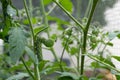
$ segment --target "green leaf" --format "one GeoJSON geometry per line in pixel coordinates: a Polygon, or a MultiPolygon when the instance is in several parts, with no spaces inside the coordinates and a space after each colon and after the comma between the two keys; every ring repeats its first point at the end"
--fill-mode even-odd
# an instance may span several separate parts
{"type": "Polygon", "coordinates": [[[26,46],[25,49],[25,50],[30,57],[34,63],[37,63],[37,58],[36,58],[34,53],[30,48],[26,46]]]}
{"type": "Polygon", "coordinates": [[[12,76],[5,80],[19,80],[25,78],[23,77],[28,77],[30,76],[26,73],[19,73],[17,74],[12,76]]]}
{"type": "MultiPolygon", "coordinates": [[[[21,71],[25,70],[24,66],[25,67],[23,63],[18,63],[20,64],[14,65],[6,71],[8,71],[9,72],[14,71],[23,70],[21,71]]],[[[27,66],[31,66],[33,63],[33,62],[29,60],[25,62],[27,66]]]]}
{"type": "Polygon", "coordinates": [[[57,79],[60,80],[78,80],[79,77],[76,75],[72,73],[68,72],[63,72],[59,78],[57,79]]]}
{"type": "Polygon", "coordinates": [[[120,56],[111,56],[114,58],[119,61],[120,61],[120,56]]]}
{"type": "Polygon", "coordinates": [[[73,6],[71,0],[61,0],[59,1],[62,6],[68,11],[69,11],[71,14],[73,10],[73,6]]]}
{"type": "Polygon", "coordinates": [[[57,35],[56,34],[52,34],[50,38],[54,41],[58,40],[57,39],[57,35]]]}
{"type": "Polygon", "coordinates": [[[73,55],[77,53],[78,51],[78,49],[74,47],[71,47],[70,51],[71,55],[73,55]]]}
{"type": "Polygon", "coordinates": [[[45,6],[51,3],[53,1],[51,0],[43,0],[44,6],[45,6]]]}
{"type": "Polygon", "coordinates": [[[44,25],[42,25],[39,27],[34,28],[33,32],[34,30],[34,34],[35,36],[41,32],[47,29],[48,29],[48,27],[44,27],[44,25]]]}
{"type": "Polygon", "coordinates": [[[17,27],[13,28],[12,28],[9,33],[10,37],[9,35],[9,48],[10,56],[12,61],[15,62],[20,59],[20,58],[24,52],[26,43],[26,38],[24,32],[21,28],[17,27]]]}
{"type": "Polygon", "coordinates": [[[95,58],[103,62],[104,63],[111,65],[113,67],[115,67],[113,63],[112,63],[110,59],[102,57],[97,55],[93,55],[89,54],[91,56],[94,58],[95,58]]]}
{"type": "Polygon", "coordinates": [[[75,80],[70,76],[64,76],[59,78],[57,79],[59,80],[75,80]]]}
{"type": "Polygon", "coordinates": [[[69,24],[69,22],[61,19],[57,17],[51,16],[47,16],[48,20],[53,21],[55,21],[59,23],[60,24],[69,24]]]}
{"type": "Polygon", "coordinates": [[[49,16],[47,16],[47,17],[49,21],[53,21],[57,22],[57,27],[58,25],[57,29],[59,30],[63,30],[65,29],[61,26],[65,25],[69,25],[70,23],[67,21],[61,19],[57,17],[49,16]]]}
{"type": "Polygon", "coordinates": [[[113,43],[109,42],[108,41],[107,45],[112,46],[113,46],[113,43]]]}
{"type": "Polygon", "coordinates": [[[96,68],[100,68],[100,64],[97,62],[92,62],[91,65],[91,67],[96,68]]]}
{"type": "Polygon", "coordinates": [[[120,40],[120,34],[117,34],[117,36],[120,40]]]}
{"type": "Polygon", "coordinates": [[[115,32],[111,32],[108,34],[108,38],[111,40],[115,38],[117,34],[115,32]]]}
{"type": "Polygon", "coordinates": [[[17,14],[16,8],[15,10],[11,5],[8,5],[7,8],[7,13],[11,16],[16,16],[17,14]]]}
{"type": "MultiPolygon", "coordinates": [[[[32,24],[37,24],[37,22],[38,22],[36,18],[34,17],[35,18],[31,18],[32,24]]],[[[24,19],[23,22],[24,24],[28,25],[29,24],[29,20],[28,19],[24,19]]]]}
{"type": "Polygon", "coordinates": [[[51,39],[47,39],[42,43],[47,47],[52,47],[54,45],[54,41],[51,39]]]}
{"type": "Polygon", "coordinates": [[[46,60],[42,60],[44,61],[40,61],[39,66],[39,70],[42,71],[45,67],[45,65],[50,61],[46,60]]]}

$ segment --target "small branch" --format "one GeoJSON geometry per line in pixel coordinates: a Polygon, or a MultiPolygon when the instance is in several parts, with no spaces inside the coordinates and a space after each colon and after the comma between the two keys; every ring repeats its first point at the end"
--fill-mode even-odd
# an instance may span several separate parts
{"type": "Polygon", "coordinates": [[[46,15],[48,15],[55,9],[57,5],[56,4],[54,5],[53,3],[53,6],[48,12],[46,15]]]}
{"type": "Polygon", "coordinates": [[[84,29],[84,28],[82,24],[80,23],[78,23],[80,22],[76,20],[65,8],[55,0],[51,0],[54,1],[66,14],[79,26],[83,31],[84,29]]]}
{"type": "Polygon", "coordinates": [[[34,80],[35,80],[35,78],[29,69],[24,60],[22,56],[21,59],[21,60],[26,69],[29,74],[33,79],[34,80]]]}
{"type": "Polygon", "coordinates": [[[30,26],[30,27],[32,34],[33,38],[35,38],[33,29],[33,25],[31,20],[30,17],[27,6],[26,0],[23,0],[25,9],[28,19],[30,26]]]}
{"type": "MultiPolygon", "coordinates": [[[[35,42],[36,38],[34,34],[32,21],[31,21],[30,17],[27,6],[26,0],[23,0],[25,9],[27,16],[30,26],[30,27],[32,34],[33,40],[33,44],[34,52],[37,52],[35,51],[36,49],[35,42]]],[[[35,63],[34,66],[34,72],[35,78],[34,76],[35,79],[33,80],[40,80],[40,76],[38,76],[37,67],[35,63]]],[[[37,54],[37,56],[38,56],[38,55],[37,54]]]]}
{"type": "Polygon", "coordinates": [[[64,48],[62,52],[62,54],[60,60],[60,66],[62,73],[64,70],[62,66],[62,61],[65,50],[68,43],[71,36],[71,34],[66,41],[64,48]]]}
{"type": "Polygon", "coordinates": [[[120,73],[120,70],[119,70],[108,64],[103,62],[104,61],[101,61],[98,59],[89,54],[87,54],[87,56],[96,61],[108,67],[109,68],[110,68],[120,73]]]}
{"type": "MultiPolygon", "coordinates": [[[[43,0],[40,0],[40,4],[42,8],[42,10],[41,10],[43,14],[44,19],[44,23],[46,27],[49,28],[47,16],[45,10],[43,2],[43,0]]],[[[59,62],[59,59],[58,59],[54,49],[53,48],[52,46],[50,49],[53,54],[53,55],[58,62],[59,62]]],[[[50,34],[47,28],[47,35],[49,39],[50,36],[50,34]]]]}
{"type": "Polygon", "coordinates": [[[84,34],[83,39],[83,45],[82,49],[81,62],[81,73],[80,73],[82,76],[84,69],[84,65],[85,55],[83,55],[87,53],[86,52],[87,40],[88,32],[92,18],[93,15],[96,7],[97,3],[99,0],[93,0],[93,3],[90,3],[94,5],[92,5],[92,9],[90,11],[90,15],[89,15],[87,24],[84,30],[83,36],[84,34]]]}

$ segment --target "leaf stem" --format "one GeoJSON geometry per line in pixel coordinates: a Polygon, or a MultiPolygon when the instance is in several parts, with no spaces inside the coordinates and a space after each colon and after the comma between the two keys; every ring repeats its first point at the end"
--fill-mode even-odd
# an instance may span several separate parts
{"type": "Polygon", "coordinates": [[[88,32],[92,18],[93,15],[97,4],[98,0],[93,0],[93,1],[92,5],[93,3],[92,8],[90,12],[90,15],[89,15],[87,24],[84,30],[83,37],[83,45],[81,59],[81,73],[79,74],[83,75],[84,68],[84,64],[85,56],[84,54],[86,54],[86,52],[87,40],[88,32]]]}
{"type": "MultiPolygon", "coordinates": [[[[45,26],[48,28],[47,31],[48,38],[50,37],[49,30],[48,32],[49,27],[48,29],[49,25],[48,24],[47,14],[46,14],[43,2],[43,0],[40,0],[40,4],[42,9],[41,10],[43,14],[45,26]]],[[[54,49],[53,48],[52,46],[50,49],[53,55],[58,62],[59,62],[59,60],[56,54],[54,49]]]]}
{"type": "MultiPolygon", "coordinates": [[[[34,34],[32,21],[31,21],[30,17],[27,6],[26,1],[27,0],[23,0],[25,9],[27,16],[30,26],[31,31],[32,33],[33,41],[34,53],[36,49],[35,42],[36,38],[34,34]]],[[[40,76],[37,71],[38,71],[37,68],[38,70],[37,66],[38,67],[34,62],[34,68],[35,80],[40,80],[40,76]],[[38,77],[38,75],[39,75],[39,76],[38,77]]],[[[35,55],[36,55],[36,54],[35,53],[35,55]]],[[[37,54],[37,56],[38,56],[38,55],[37,54]]]]}
{"type": "Polygon", "coordinates": [[[21,59],[21,60],[26,69],[31,77],[35,80],[35,77],[34,76],[29,69],[24,60],[22,56],[21,59]]]}
{"type": "Polygon", "coordinates": [[[34,40],[35,38],[33,29],[33,25],[31,20],[30,17],[27,6],[26,0],[23,0],[25,9],[28,19],[30,26],[30,27],[32,34],[34,40]]]}
{"type": "Polygon", "coordinates": [[[84,28],[82,24],[80,23],[79,22],[79,21],[74,18],[64,7],[55,0],[51,0],[54,2],[67,14],[79,27],[83,30],[84,30],[84,28]]]}
{"type": "Polygon", "coordinates": [[[120,73],[120,70],[119,70],[108,64],[103,62],[104,61],[101,61],[98,59],[94,57],[90,54],[87,54],[87,56],[96,61],[112,69],[120,73]]]}
{"type": "Polygon", "coordinates": [[[69,37],[67,39],[64,47],[62,53],[60,60],[60,66],[62,73],[64,70],[62,66],[62,61],[65,50],[70,39],[71,35],[69,35],[69,37]]]}

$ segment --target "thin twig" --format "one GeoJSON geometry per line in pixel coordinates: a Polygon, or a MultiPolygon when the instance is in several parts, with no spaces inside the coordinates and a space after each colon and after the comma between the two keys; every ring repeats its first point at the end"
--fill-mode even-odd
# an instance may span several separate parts
{"type": "Polygon", "coordinates": [[[82,24],[80,23],[78,23],[80,22],[76,20],[65,8],[55,0],[51,0],[54,1],[66,14],[79,26],[83,31],[84,29],[84,28],[82,24]]]}
{"type": "Polygon", "coordinates": [[[21,60],[26,69],[31,77],[35,80],[35,77],[34,76],[29,69],[24,60],[22,56],[21,59],[21,60]]]}

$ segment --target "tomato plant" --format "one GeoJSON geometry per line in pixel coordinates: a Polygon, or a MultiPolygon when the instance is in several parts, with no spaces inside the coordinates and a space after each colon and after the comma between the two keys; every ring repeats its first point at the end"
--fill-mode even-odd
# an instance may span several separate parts
{"type": "MultiPolygon", "coordinates": [[[[33,6],[32,4],[32,0],[28,0],[29,4],[28,5],[26,0],[22,0],[22,5],[23,3],[24,7],[22,10],[18,9],[13,5],[12,0],[0,0],[1,4],[2,11],[0,23],[0,37],[4,42],[4,50],[5,48],[4,54],[0,54],[0,80],[95,80],[104,79],[102,78],[108,79],[106,75],[103,75],[102,72],[105,73],[100,69],[99,72],[101,73],[100,75],[98,74],[94,76],[88,77],[85,73],[85,58],[88,57],[94,60],[90,65],[90,69],[91,68],[97,71],[96,68],[102,68],[107,70],[104,71],[109,71],[107,72],[114,70],[115,74],[120,72],[120,70],[116,69],[114,65],[111,61],[111,58],[107,57],[107,58],[103,56],[104,52],[105,52],[106,46],[110,46],[114,45],[110,42],[113,38],[117,37],[120,38],[120,33],[118,32],[108,33],[110,32],[104,32],[100,30],[100,24],[95,23],[92,19],[96,8],[99,3],[100,0],[89,0],[87,8],[83,18],[81,18],[80,12],[78,8],[77,13],[77,17],[73,16],[74,12],[74,6],[72,1],[70,0],[39,0],[39,7],[37,6],[33,6]],[[75,56],[76,62],[76,66],[74,63],[74,68],[67,66],[65,62],[63,62],[63,58],[66,51],[71,58],[71,56],[75,56]],[[57,54],[54,46],[59,38],[60,42],[61,40],[62,49],[61,54],[60,59],[57,54]],[[49,60],[45,60],[43,54],[44,56],[44,49],[50,51],[56,61],[53,62],[49,60]],[[67,20],[63,20],[60,16],[62,15],[67,17],[64,17],[69,19],[67,20]],[[55,12],[56,8],[57,9],[61,11],[59,13],[55,12]],[[52,32],[57,26],[57,28],[56,33],[52,32]],[[95,50],[98,54],[93,54],[95,50]],[[54,15],[57,14],[62,14],[58,16],[54,15]],[[56,24],[55,26],[51,26],[52,24],[56,24]]],[[[80,5],[80,1],[82,4],[82,0],[77,0],[77,9],[80,5]]],[[[118,56],[111,56],[119,61],[120,61],[118,56]]],[[[97,73],[93,72],[91,72],[95,74],[97,73]]],[[[114,75],[110,73],[110,75],[114,75]]]]}

